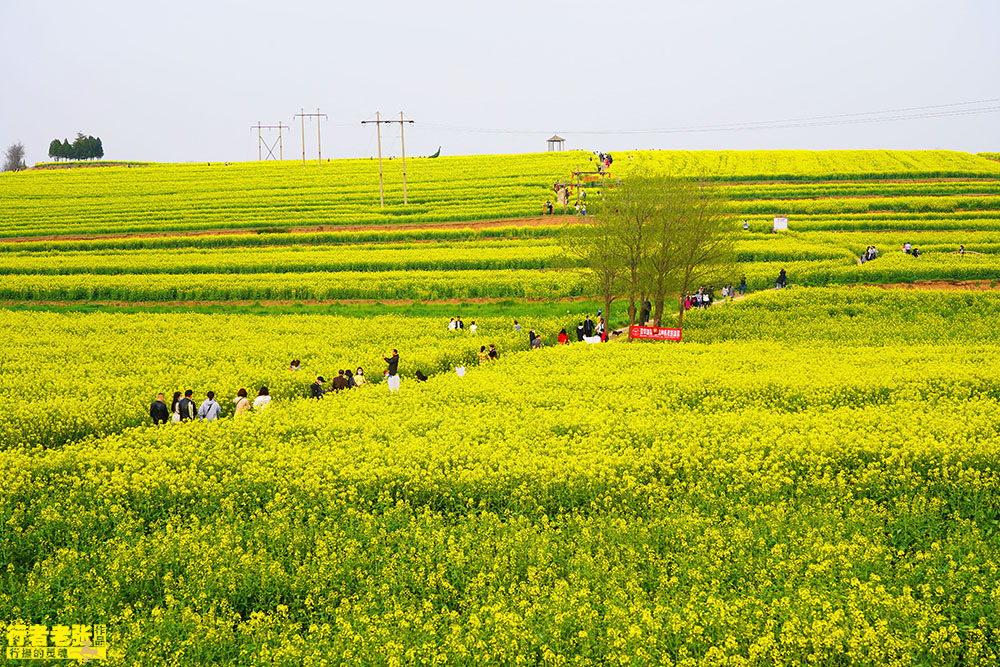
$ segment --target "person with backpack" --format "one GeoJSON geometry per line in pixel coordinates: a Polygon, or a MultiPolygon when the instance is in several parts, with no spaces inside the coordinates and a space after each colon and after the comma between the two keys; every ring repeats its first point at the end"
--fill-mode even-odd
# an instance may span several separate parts
{"type": "Polygon", "coordinates": [[[197,409],[193,398],[193,390],[189,389],[185,391],[184,396],[178,403],[178,411],[180,415],[180,421],[194,420],[197,414],[197,409]]]}
{"type": "Polygon", "coordinates": [[[201,405],[198,412],[198,418],[202,421],[214,421],[221,415],[221,409],[218,403],[214,400],[215,394],[213,391],[208,391],[206,400],[201,405]]]}
{"type": "Polygon", "coordinates": [[[162,424],[166,424],[169,418],[169,412],[165,401],[165,397],[163,393],[158,393],[156,399],[150,406],[150,415],[153,421],[154,425],[162,424]]]}

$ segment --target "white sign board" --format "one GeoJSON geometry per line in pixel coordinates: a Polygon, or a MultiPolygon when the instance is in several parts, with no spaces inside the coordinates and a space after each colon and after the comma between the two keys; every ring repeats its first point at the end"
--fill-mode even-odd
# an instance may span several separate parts
{"type": "Polygon", "coordinates": [[[788,217],[774,217],[772,230],[776,232],[777,231],[788,231],[788,217]]]}

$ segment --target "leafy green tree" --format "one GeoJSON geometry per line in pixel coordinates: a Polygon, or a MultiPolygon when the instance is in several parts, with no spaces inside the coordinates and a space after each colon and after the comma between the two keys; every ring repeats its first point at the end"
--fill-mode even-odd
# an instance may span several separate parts
{"type": "Polygon", "coordinates": [[[48,156],[57,162],[61,156],[62,145],[58,139],[53,139],[49,147],[48,156]]]}

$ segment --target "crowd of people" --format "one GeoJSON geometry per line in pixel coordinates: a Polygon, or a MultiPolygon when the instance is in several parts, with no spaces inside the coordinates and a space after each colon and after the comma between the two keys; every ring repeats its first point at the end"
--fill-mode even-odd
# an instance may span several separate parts
{"type": "MultiPolygon", "coordinates": [[[[183,394],[179,391],[174,392],[170,406],[168,407],[163,393],[157,394],[156,400],[151,404],[149,414],[155,424],[165,424],[169,421],[176,423],[188,421],[215,421],[221,414],[221,406],[215,399],[216,395],[214,391],[208,391],[204,400],[198,405],[194,397],[194,390],[188,389],[183,394]]],[[[271,398],[267,386],[261,386],[252,404],[247,397],[249,392],[244,388],[239,389],[234,400],[236,415],[244,415],[253,409],[260,410],[269,405],[271,398]]]]}
{"type": "MultiPolygon", "coordinates": [[[[680,298],[686,311],[692,308],[704,308],[712,305],[716,299],[714,287],[710,285],[701,285],[696,292],[683,294],[680,298]]],[[[731,282],[722,286],[720,291],[720,295],[724,303],[730,300],[735,299],[737,295],[744,296],[747,290],[746,277],[742,275],[737,287],[731,282]]],[[[640,320],[644,322],[648,319],[648,315],[640,320]]],[[[782,270],[782,277],[784,274],[784,270],[782,270]]]]}
{"type": "MultiPolygon", "coordinates": [[[[911,243],[907,242],[902,245],[902,253],[910,255],[914,257],[920,257],[922,253],[915,247],[911,245],[911,243]]],[[[964,255],[964,245],[963,248],[962,246],[963,252],[964,255]]]]}
{"type": "Polygon", "coordinates": [[[876,259],[878,256],[878,252],[874,245],[869,245],[864,253],[860,256],[860,262],[863,264],[867,262],[876,259]]]}

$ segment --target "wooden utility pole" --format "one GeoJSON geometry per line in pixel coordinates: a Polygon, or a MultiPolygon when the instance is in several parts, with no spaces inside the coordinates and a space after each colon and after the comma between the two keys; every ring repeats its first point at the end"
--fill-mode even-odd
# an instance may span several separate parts
{"type": "Polygon", "coordinates": [[[365,125],[372,122],[375,123],[377,131],[378,157],[380,192],[380,206],[384,209],[383,167],[382,169],[381,145],[380,136],[380,127],[382,123],[388,121],[381,121],[379,112],[376,112],[376,120],[372,121],[363,120],[360,124],[365,125]]]}
{"type": "Polygon", "coordinates": [[[251,126],[251,130],[256,128],[258,133],[258,145],[259,161],[266,158],[262,158],[262,147],[267,147],[269,152],[269,159],[276,159],[272,152],[276,144],[279,148],[279,160],[283,160],[283,153],[282,130],[290,128],[280,123],[276,125],[262,125],[259,120],[255,126],[251,126]],[[262,139],[261,129],[267,129],[269,130],[278,129],[278,137],[276,141],[271,143],[262,139]]]}
{"type": "Polygon", "coordinates": [[[403,129],[405,122],[413,123],[414,121],[404,121],[404,115],[401,110],[400,115],[401,145],[402,166],[403,176],[403,189],[404,205],[408,204],[407,197],[406,171],[405,158],[405,145],[403,129]]]}
{"type": "Polygon", "coordinates": [[[400,123],[403,173],[403,189],[404,205],[408,203],[407,198],[406,173],[405,162],[405,143],[403,129],[405,123],[414,123],[414,120],[405,120],[403,112],[400,112],[400,120],[381,120],[380,116],[380,112],[376,112],[376,120],[372,121],[371,120],[361,121],[362,125],[370,123],[375,123],[377,130],[378,156],[379,164],[380,194],[380,203],[382,208],[384,208],[384,197],[383,174],[381,153],[380,130],[381,124],[396,123],[400,123]]]}
{"type": "Polygon", "coordinates": [[[321,165],[321,148],[320,125],[320,117],[328,119],[327,115],[321,113],[318,107],[316,113],[305,113],[303,107],[298,114],[294,115],[301,118],[302,136],[302,153],[303,165],[304,167],[306,162],[305,149],[305,137],[304,122],[306,117],[315,117],[317,120],[318,158],[318,160],[321,165]]]}

